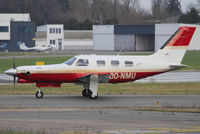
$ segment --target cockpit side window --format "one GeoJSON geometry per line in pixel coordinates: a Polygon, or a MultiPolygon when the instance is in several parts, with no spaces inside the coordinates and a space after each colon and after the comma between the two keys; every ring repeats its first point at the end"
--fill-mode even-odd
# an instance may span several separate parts
{"type": "Polygon", "coordinates": [[[89,62],[88,59],[78,59],[76,63],[76,66],[88,66],[89,62]]]}
{"type": "Polygon", "coordinates": [[[71,65],[75,62],[77,58],[75,57],[74,57],[70,59],[65,62],[65,64],[70,65],[71,65]]]}

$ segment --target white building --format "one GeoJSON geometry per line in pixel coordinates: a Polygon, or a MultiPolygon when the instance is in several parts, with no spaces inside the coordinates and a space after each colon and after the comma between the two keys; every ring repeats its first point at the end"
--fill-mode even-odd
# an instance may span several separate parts
{"type": "Polygon", "coordinates": [[[92,38],[92,30],[63,30],[63,25],[44,25],[45,26],[41,26],[37,27],[36,38],[36,46],[42,46],[53,45],[55,42],[55,44],[59,51],[59,41],[62,45],[61,47],[62,49],[60,50],[92,50],[93,43],[92,38]],[[61,32],[61,34],[53,33],[56,32],[56,28],[60,29],[59,28],[58,26],[60,26],[61,32]],[[53,29],[54,27],[55,29],[55,31],[53,29]],[[52,32],[51,34],[50,31],[52,32]],[[52,29],[52,31],[50,30],[52,29]],[[57,45],[58,43],[58,47],[57,45]]]}
{"type": "Polygon", "coordinates": [[[119,51],[121,50],[126,51],[154,51],[154,40],[155,26],[153,25],[94,25],[93,28],[93,49],[96,50],[100,50],[119,51]]]}
{"type": "Polygon", "coordinates": [[[64,41],[63,45],[65,50],[92,50],[93,46],[92,34],[92,30],[65,30],[64,33],[64,41]]]}
{"type": "Polygon", "coordinates": [[[50,24],[46,25],[38,26],[37,28],[36,41],[36,46],[52,46],[52,45],[56,47],[58,51],[59,50],[63,50],[63,46],[64,36],[63,24],[50,24]],[[39,36],[38,38],[37,36],[38,34],[39,36]]]}
{"type": "Polygon", "coordinates": [[[21,14],[12,14],[7,13],[3,14],[0,14],[0,40],[10,40],[10,25],[11,23],[9,22],[16,21],[31,21],[30,16],[30,14],[24,13],[26,14],[19,13],[21,14]]]}

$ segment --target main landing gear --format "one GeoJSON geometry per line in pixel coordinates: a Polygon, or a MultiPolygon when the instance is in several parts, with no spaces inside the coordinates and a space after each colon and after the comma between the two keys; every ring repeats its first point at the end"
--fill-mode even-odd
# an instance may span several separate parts
{"type": "Polygon", "coordinates": [[[90,77],[84,85],[83,84],[84,90],[82,91],[82,95],[85,97],[89,97],[91,99],[97,99],[98,97],[98,75],[91,75],[90,77]]]}
{"type": "Polygon", "coordinates": [[[39,87],[38,90],[35,95],[37,97],[35,98],[42,99],[44,95],[42,91],[41,91],[39,87]]]}

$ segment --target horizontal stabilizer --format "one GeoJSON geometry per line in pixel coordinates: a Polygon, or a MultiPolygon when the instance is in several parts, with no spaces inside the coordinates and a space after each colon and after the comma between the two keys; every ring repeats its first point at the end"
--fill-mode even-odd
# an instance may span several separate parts
{"type": "Polygon", "coordinates": [[[187,67],[189,66],[182,64],[178,64],[180,65],[170,65],[170,68],[179,69],[180,68],[187,67]]]}

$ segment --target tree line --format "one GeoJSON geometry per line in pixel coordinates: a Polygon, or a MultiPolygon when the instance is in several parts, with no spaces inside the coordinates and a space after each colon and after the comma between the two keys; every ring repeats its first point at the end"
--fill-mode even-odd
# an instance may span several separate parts
{"type": "Polygon", "coordinates": [[[138,24],[143,24],[156,23],[156,20],[162,20],[170,16],[177,15],[183,15],[181,12],[181,7],[180,0],[152,0],[152,7],[151,11],[141,8],[139,4],[139,0],[0,0],[0,13],[30,13],[32,21],[35,21],[36,25],[51,24],[64,24],[65,29],[92,29],[92,24],[119,24],[123,25],[138,24]]]}

